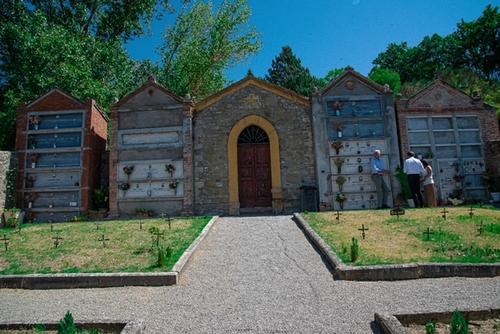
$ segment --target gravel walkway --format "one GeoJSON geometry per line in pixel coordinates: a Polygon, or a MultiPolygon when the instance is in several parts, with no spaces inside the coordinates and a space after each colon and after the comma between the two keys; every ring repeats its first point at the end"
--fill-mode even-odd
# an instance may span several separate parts
{"type": "Polygon", "coordinates": [[[479,308],[500,307],[500,278],[471,279],[467,278],[436,279],[390,282],[368,282],[334,281],[318,254],[312,248],[300,230],[288,216],[272,217],[222,218],[217,222],[188,265],[180,285],[156,288],[127,287],[122,288],[66,290],[0,290],[0,320],[58,320],[66,310],[71,310],[77,319],[144,319],[148,333],[378,333],[372,328],[373,312],[408,312],[443,311],[458,308],[479,308]]]}

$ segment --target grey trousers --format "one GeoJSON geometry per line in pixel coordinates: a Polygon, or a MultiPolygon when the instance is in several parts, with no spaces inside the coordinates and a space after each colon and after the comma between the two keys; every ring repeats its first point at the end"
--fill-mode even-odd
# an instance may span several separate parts
{"type": "Polygon", "coordinates": [[[374,181],[376,189],[377,195],[377,208],[381,208],[385,205],[387,205],[387,201],[388,193],[389,190],[384,180],[382,175],[372,174],[372,180],[374,181]]]}

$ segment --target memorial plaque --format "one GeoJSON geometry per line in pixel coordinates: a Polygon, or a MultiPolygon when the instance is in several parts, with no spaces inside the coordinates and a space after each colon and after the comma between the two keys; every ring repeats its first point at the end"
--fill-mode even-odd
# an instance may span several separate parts
{"type": "Polygon", "coordinates": [[[182,182],[177,182],[177,189],[172,189],[170,186],[171,181],[154,181],[152,182],[130,182],[130,188],[126,191],[119,190],[119,195],[121,199],[142,198],[147,199],[147,198],[170,197],[182,197],[184,192],[182,182]]]}
{"type": "Polygon", "coordinates": [[[80,180],[80,172],[76,171],[77,172],[56,171],[51,172],[43,173],[30,173],[26,175],[34,175],[36,178],[34,183],[34,187],[53,188],[66,187],[70,187],[79,186],[80,180]]]}
{"type": "Polygon", "coordinates": [[[78,203],[79,201],[79,194],[76,190],[75,192],[52,192],[54,193],[46,192],[41,192],[37,193],[37,197],[33,203],[33,208],[48,208],[51,206],[55,208],[59,208],[60,207],[64,208],[71,207],[75,207],[74,205],[70,205],[71,202],[78,203]]]}
{"type": "Polygon", "coordinates": [[[179,131],[163,131],[161,132],[137,133],[124,133],[121,135],[122,145],[136,145],[159,144],[170,144],[179,142],[179,131]]]}
{"type": "MultiPolygon", "coordinates": [[[[373,140],[365,139],[353,140],[349,140],[343,139],[342,141],[344,146],[340,151],[340,156],[361,156],[365,155],[371,157],[376,149],[382,150],[382,156],[384,156],[384,152],[387,153],[387,145],[385,140],[373,140]]],[[[330,147],[329,155],[334,157],[337,156],[334,148],[330,147]]],[[[337,138],[334,139],[337,140],[337,138]]]]}
{"type": "Polygon", "coordinates": [[[453,192],[457,187],[457,183],[454,179],[454,176],[460,174],[460,169],[458,172],[456,169],[457,164],[459,163],[458,160],[451,159],[443,160],[441,159],[437,161],[437,168],[435,167],[438,171],[439,178],[438,183],[439,187],[440,197],[445,200],[448,199],[453,192]]]}
{"type": "MultiPolygon", "coordinates": [[[[36,164],[36,168],[47,168],[70,167],[79,167],[81,162],[80,152],[66,152],[62,153],[39,153],[38,159],[36,164]]],[[[27,160],[27,166],[31,166],[31,162],[27,160]]]]}
{"type": "MultiPolygon", "coordinates": [[[[81,128],[83,124],[82,117],[83,113],[56,114],[52,113],[50,114],[43,115],[38,115],[39,121],[36,127],[39,130],[56,129],[77,128],[81,128]]],[[[35,130],[35,124],[29,124],[29,130],[35,130]]]]}
{"type": "Polygon", "coordinates": [[[163,180],[178,179],[183,177],[183,164],[182,160],[157,160],[153,161],[143,161],[139,162],[133,161],[126,161],[118,164],[118,180],[122,181],[131,180],[129,181],[140,180],[163,180]],[[122,169],[126,166],[134,166],[134,169],[128,177],[122,169]],[[169,164],[173,165],[175,169],[171,175],[165,168],[169,164]]]}

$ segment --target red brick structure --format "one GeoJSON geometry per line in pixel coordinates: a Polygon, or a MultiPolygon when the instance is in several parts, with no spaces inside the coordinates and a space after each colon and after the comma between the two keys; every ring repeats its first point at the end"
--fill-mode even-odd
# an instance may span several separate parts
{"type": "Polygon", "coordinates": [[[486,188],[482,182],[481,174],[487,169],[498,170],[500,161],[489,159],[491,148],[496,146],[492,143],[500,140],[500,136],[496,114],[496,110],[479,99],[472,97],[440,80],[437,80],[408,99],[401,99],[396,102],[400,142],[401,156],[406,158],[406,151],[411,150],[432,162],[438,194],[441,200],[445,203],[450,197],[455,198],[461,193],[465,200],[484,200],[487,196],[486,188]]]}
{"type": "Polygon", "coordinates": [[[106,148],[107,134],[107,118],[93,99],[84,103],[58,89],[54,89],[27,105],[21,105],[18,111],[17,122],[16,148],[19,162],[17,200],[18,206],[26,210],[28,219],[35,221],[68,220],[77,215],[86,214],[90,208],[93,190],[101,186],[99,173],[102,155],[106,148]]]}

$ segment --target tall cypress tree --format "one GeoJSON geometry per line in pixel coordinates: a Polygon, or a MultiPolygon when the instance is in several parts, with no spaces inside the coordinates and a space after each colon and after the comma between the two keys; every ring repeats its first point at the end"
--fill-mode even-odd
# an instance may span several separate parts
{"type": "Polygon", "coordinates": [[[311,95],[315,86],[317,83],[317,79],[309,73],[309,69],[303,66],[300,59],[296,55],[295,56],[290,46],[284,46],[279,54],[272,62],[271,68],[268,69],[268,74],[264,77],[269,82],[294,91],[300,94],[307,96],[311,95]]]}

